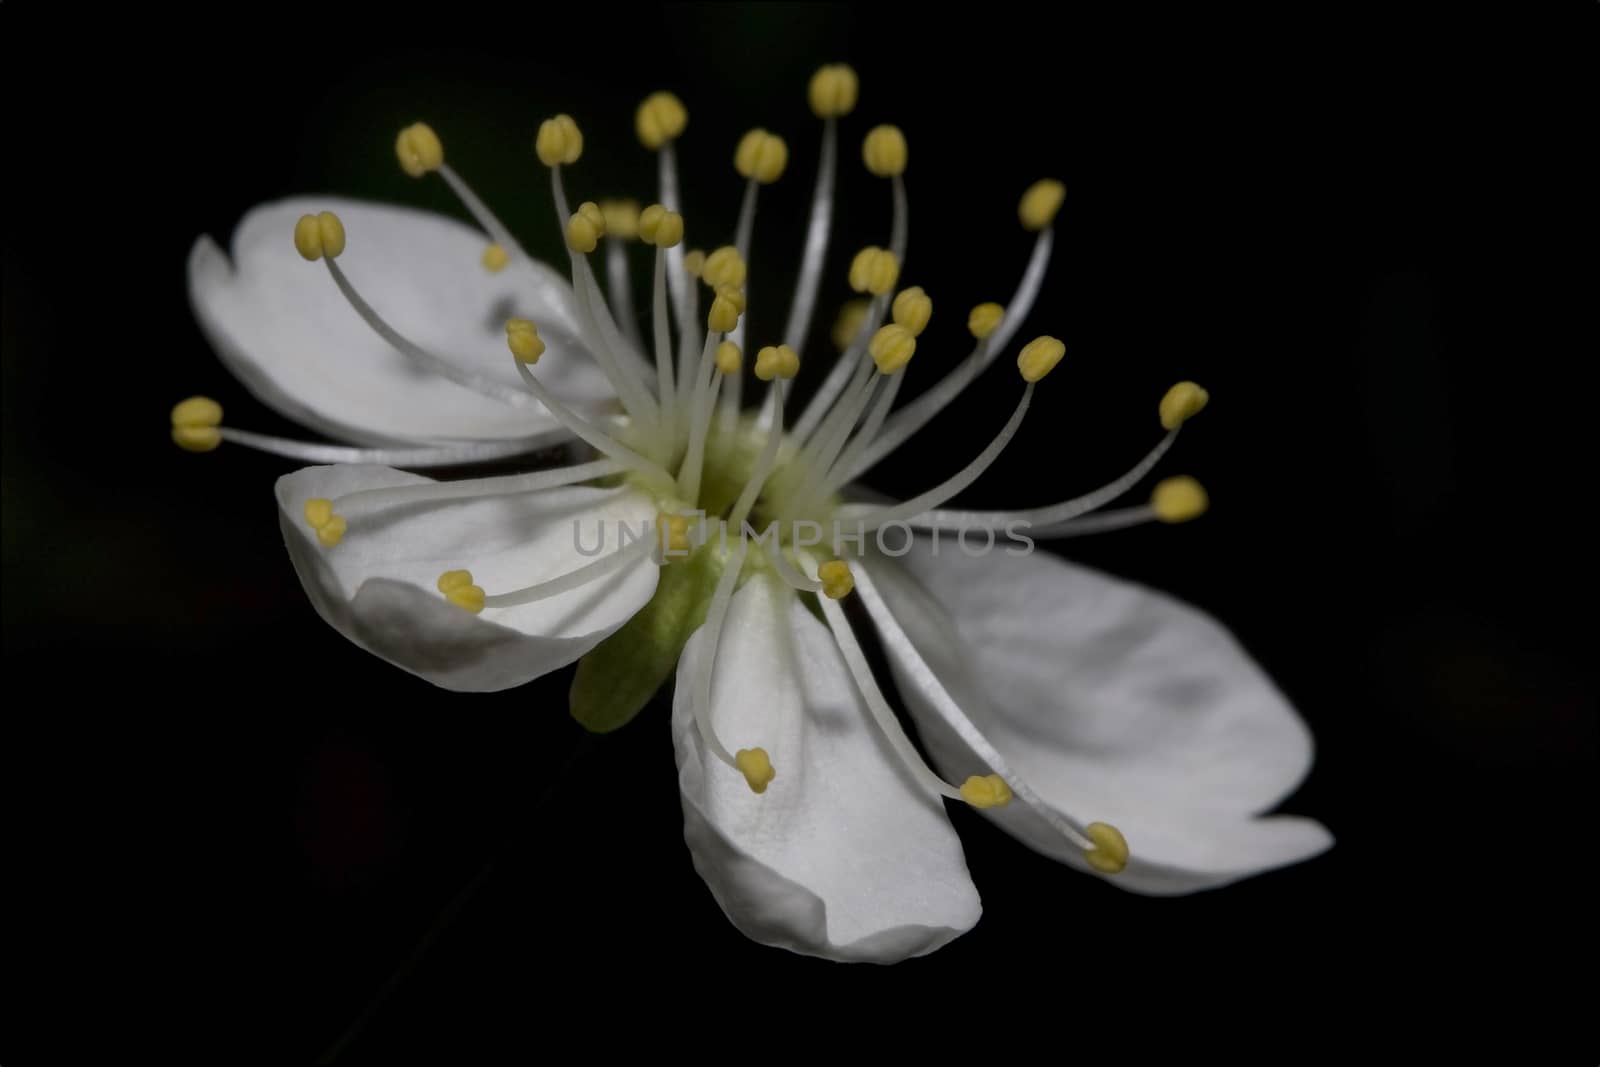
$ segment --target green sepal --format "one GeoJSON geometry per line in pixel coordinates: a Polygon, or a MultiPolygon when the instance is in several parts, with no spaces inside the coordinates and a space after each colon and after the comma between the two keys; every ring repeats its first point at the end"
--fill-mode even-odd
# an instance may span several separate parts
{"type": "Polygon", "coordinates": [[[671,676],[687,640],[703,622],[725,562],[714,545],[708,544],[686,559],[678,559],[661,568],[657,588],[650,602],[623,626],[584,656],[579,662],[569,696],[571,714],[584,728],[597,733],[613,732],[636,716],[671,676]]]}

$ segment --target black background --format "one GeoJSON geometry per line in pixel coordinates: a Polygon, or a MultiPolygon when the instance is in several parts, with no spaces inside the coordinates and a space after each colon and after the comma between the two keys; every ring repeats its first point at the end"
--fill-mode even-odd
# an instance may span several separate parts
{"type": "MultiPolygon", "coordinates": [[[[1538,1061],[1593,1060],[1592,994],[1593,782],[1592,571],[1586,546],[1593,303],[1593,6],[1564,25],[1446,8],[1051,16],[995,5],[959,12],[773,6],[504,13],[456,8],[345,19],[277,12],[246,28],[153,10],[46,23],[8,3],[0,16],[5,51],[4,474],[4,1001],[0,1060],[82,1063],[91,1044],[170,1061],[312,1063],[364,1017],[338,1062],[521,1062],[570,1040],[594,1056],[636,1044],[719,1056],[852,1049],[857,1022],[906,1047],[1140,1051],[1164,1037],[1197,1054],[1310,1059],[1332,1042],[1440,1049],[1503,1034],[1538,1061]],[[197,391],[220,398],[233,425],[303,436],[230,380],[191,322],[182,264],[199,233],[224,239],[251,205],[295,192],[335,191],[460,213],[441,183],[405,179],[391,156],[394,131],[421,116],[441,132],[450,159],[537,253],[559,251],[531,138],[541,117],[569,110],[587,137],[573,192],[653,197],[652,160],[631,134],[635,103],[657,87],[676,90],[692,116],[681,146],[691,244],[717,244],[738,211],[732,145],[756,123],[789,138],[790,173],[763,196],[753,259],[753,336],[776,328],[808,199],[819,129],[803,101],[809,72],[836,59],[861,72],[861,105],[843,127],[842,209],[811,351],[822,351],[848,254],[887,233],[887,192],[857,164],[858,136],[878,120],[900,123],[911,142],[909,282],[933,293],[937,309],[908,389],[960,356],[965,308],[1009,294],[1029,249],[1014,202],[1035,177],[1057,175],[1070,189],[1048,284],[1025,334],[1053,332],[1070,348],[1009,453],[967,496],[976,506],[1041,504],[1112,477],[1153,441],[1155,399],[1181,376],[1207,384],[1214,400],[1164,467],[1201,477],[1215,505],[1204,521],[1063,544],[1071,558],[1178,593],[1229,624],[1300,708],[1318,739],[1318,763],[1284,810],[1322,819],[1339,843],[1315,862],[1177,901],[1132,897],[1035,856],[966,811],[952,811],[986,907],[980,926],[934,956],[887,969],[826,964],[748,943],[720,915],[685,852],[664,704],[591,744],[565,714],[567,672],[491,697],[443,693],[358,651],[315,617],[281,548],[270,488],[289,464],[230,448],[192,457],[167,441],[167,408],[197,391]]],[[[875,479],[885,491],[915,492],[963,464],[1005,420],[1016,386],[995,373],[875,479]]]]}

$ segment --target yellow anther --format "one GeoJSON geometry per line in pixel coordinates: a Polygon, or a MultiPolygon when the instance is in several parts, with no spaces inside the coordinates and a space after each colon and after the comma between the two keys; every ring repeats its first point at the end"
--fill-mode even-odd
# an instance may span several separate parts
{"type": "Polygon", "coordinates": [[[1149,504],[1159,520],[1166,523],[1179,523],[1189,521],[1203,515],[1209,506],[1208,495],[1202,486],[1190,476],[1176,476],[1162,481],[1154,487],[1149,504]]]}
{"type": "Polygon", "coordinates": [[[968,323],[969,332],[978,340],[990,335],[1000,324],[1004,316],[1004,308],[1000,305],[991,301],[975,306],[969,314],[968,323]]]}
{"type": "Polygon", "coordinates": [[[822,582],[824,595],[833,600],[840,600],[849,594],[854,588],[853,575],[847,563],[839,558],[824,563],[818,567],[818,579],[822,582]]]}
{"type": "Polygon", "coordinates": [[[1065,346],[1059,339],[1042,335],[1026,345],[1019,354],[1017,364],[1024,380],[1030,383],[1037,382],[1047,375],[1060,361],[1065,353],[1065,346]]]}
{"type": "Polygon", "coordinates": [[[607,235],[622,239],[631,239],[638,235],[640,226],[640,211],[637,201],[630,199],[617,200],[609,199],[601,201],[599,205],[607,235]]]}
{"type": "Polygon", "coordinates": [[[638,234],[645,243],[665,248],[674,247],[682,241],[683,233],[683,220],[680,214],[668,210],[658,204],[653,204],[638,216],[638,234]]]}
{"type": "Polygon", "coordinates": [[[606,216],[598,204],[592,201],[585,201],[579,204],[577,212],[588,220],[599,236],[605,236],[607,232],[606,216]]]}
{"type": "Polygon", "coordinates": [[[1174,430],[1205,408],[1209,400],[1209,392],[1192,381],[1183,381],[1174,385],[1164,394],[1159,407],[1160,420],[1164,429],[1174,430]]]}
{"type": "Polygon", "coordinates": [[[509,261],[509,256],[507,250],[499,244],[490,244],[485,250],[481,260],[483,267],[492,273],[498,273],[506,267],[509,261]]]}
{"type": "Polygon", "coordinates": [[[895,373],[906,365],[916,350],[915,335],[903,325],[891,324],[882,327],[875,333],[868,346],[868,350],[880,373],[886,375],[895,373]]]}
{"type": "Polygon", "coordinates": [[[764,347],[758,351],[754,369],[755,376],[762,381],[771,381],[775,379],[792,379],[797,374],[799,367],[799,358],[796,352],[788,345],[764,347]]]}
{"type": "Polygon", "coordinates": [[[172,440],[182,449],[193,452],[208,452],[219,446],[222,440],[219,426],[222,418],[222,408],[215,400],[201,396],[194,396],[179,403],[171,410],[172,440]]]}
{"type": "Polygon", "coordinates": [[[855,339],[867,317],[870,307],[870,301],[857,299],[847,302],[841,307],[831,331],[831,339],[836,348],[842,352],[848,349],[855,339]]]}
{"type": "Polygon", "coordinates": [[[662,512],[658,514],[657,529],[663,551],[678,556],[688,553],[692,546],[690,536],[691,527],[689,518],[685,515],[662,512]]]}
{"type": "Polygon", "coordinates": [[[893,253],[876,246],[868,246],[855,255],[849,271],[849,283],[854,291],[870,293],[875,296],[883,295],[892,289],[898,280],[899,265],[893,253]]]}
{"type": "Polygon", "coordinates": [[[1026,190],[1019,203],[1019,217],[1025,229],[1035,231],[1043,229],[1052,223],[1064,200],[1065,188],[1061,182],[1051,179],[1044,179],[1035,183],[1026,190]]]}
{"type": "Polygon", "coordinates": [[[775,771],[765,750],[760,748],[743,749],[736,752],[734,757],[736,766],[744,775],[752,791],[758,794],[764,793],[768,786],[775,777],[775,771]]]}
{"type": "Polygon", "coordinates": [[[722,286],[717,289],[717,294],[711,305],[707,320],[709,329],[721,333],[728,333],[735,329],[745,306],[743,294],[738,290],[728,286],[722,286]]]}
{"type": "Polygon", "coordinates": [[[715,250],[704,258],[700,275],[706,283],[714,288],[725,286],[744,287],[747,274],[747,266],[734,246],[724,246],[715,250]]]}
{"type": "Polygon", "coordinates": [[[832,118],[848,115],[854,108],[858,99],[859,86],[857,73],[847,64],[828,64],[818,69],[811,78],[808,89],[808,99],[813,112],[820,118],[832,118]]]}
{"type": "Polygon", "coordinates": [[[696,249],[686,253],[683,258],[683,265],[686,273],[693,277],[699,278],[703,272],[707,257],[703,251],[696,249]]]}
{"type": "Polygon", "coordinates": [[[640,140],[648,149],[656,150],[682,134],[687,122],[687,112],[680,99],[670,92],[658,91],[647,97],[640,105],[636,113],[636,131],[640,140]]]}
{"type": "Polygon", "coordinates": [[[786,167],[788,159],[788,151],[783,139],[763,129],[757,128],[746,133],[739,143],[734,159],[736,169],[741,176],[767,185],[780,178],[786,167]]]}
{"type": "Polygon", "coordinates": [[[580,210],[570,217],[566,234],[567,244],[572,251],[582,254],[593,252],[597,247],[599,238],[604,232],[602,227],[596,225],[594,221],[580,210]]]}
{"type": "Polygon", "coordinates": [[[730,341],[724,341],[719,344],[715,354],[715,361],[716,369],[725,376],[731,376],[739,373],[742,365],[742,354],[738,346],[730,341]]]}
{"type": "Polygon", "coordinates": [[[741,287],[730,285],[718,285],[715,289],[717,297],[726,300],[742,314],[746,310],[747,304],[745,291],[741,287]]]}
{"type": "Polygon", "coordinates": [[[998,775],[992,774],[984,776],[972,776],[966,779],[960,789],[961,796],[968,803],[980,809],[1003,807],[1009,803],[1013,795],[1007,783],[998,775]]]}
{"type": "Polygon", "coordinates": [[[536,325],[527,319],[512,318],[506,322],[507,343],[516,360],[525,364],[536,364],[546,349],[544,342],[538,335],[536,325]]]}
{"type": "Polygon", "coordinates": [[[420,178],[432,171],[438,170],[443,164],[444,156],[442,145],[434,131],[426,123],[418,122],[399,131],[395,145],[396,155],[404,172],[414,178],[420,178]]]}
{"type": "Polygon", "coordinates": [[[316,534],[319,541],[324,547],[333,547],[340,543],[347,529],[345,517],[334,515],[325,523],[316,529],[316,534]]]}
{"type": "Polygon", "coordinates": [[[334,213],[325,211],[315,215],[304,215],[297,221],[294,231],[294,243],[297,250],[307,261],[314,261],[323,257],[336,258],[344,251],[346,240],[344,228],[341,221],[334,213]]]}
{"type": "Polygon", "coordinates": [[[895,323],[905,327],[915,336],[919,336],[925,329],[930,319],[933,310],[931,300],[921,287],[911,287],[900,292],[895,298],[892,305],[892,315],[895,323]]]}
{"type": "Polygon", "coordinates": [[[541,123],[536,139],[535,147],[539,160],[549,167],[574,163],[581,157],[583,146],[583,137],[574,120],[568,115],[560,114],[541,123]]]}
{"type": "Polygon", "coordinates": [[[447,601],[473,614],[481,613],[485,605],[485,591],[475,584],[469,570],[453,570],[442,573],[437,581],[437,587],[447,601]]]}
{"type": "Polygon", "coordinates": [[[326,498],[313,498],[308,500],[304,506],[303,513],[308,524],[315,532],[320,543],[326,547],[333,547],[339,543],[347,529],[346,520],[333,512],[333,503],[326,498]]]}
{"type": "Polygon", "coordinates": [[[1129,850],[1125,839],[1117,828],[1109,824],[1096,822],[1088,825],[1084,830],[1096,847],[1085,850],[1084,857],[1091,867],[1105,874],[1116,874],[1125,869],[1129,856],[1129,850]]]}
{"type": "Polygon", "coordinates": [[[908,160],[908,150],[905,138],[901,130],[893,125],[880,125],[869,131],[863,143],[863,158],[868,171],[879,177],[893,177],[904,173],[908,160]]]}

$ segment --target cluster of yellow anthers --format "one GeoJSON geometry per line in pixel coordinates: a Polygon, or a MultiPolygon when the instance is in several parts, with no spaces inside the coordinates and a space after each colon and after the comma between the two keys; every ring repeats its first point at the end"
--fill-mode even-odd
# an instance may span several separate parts
{"type": "MultiPolygon", "coordinates": [[[[855,110],[860,84],[850,67],[835,63],[817,70],[808,87],[809,104],[824,124],[817,184],[789,316],[780,341],[757,350],[753,377],[771,385],[759,416],[740,414],[740,397],[751,238],[759,189],[782,178],[790,155],[784,139],[757,127],[738,140],[732,163],[747,184],[733,243],[709,251],[685,250],[673,144],[687,129],[688,111],[672,93],[654,92],[636,109],[635,126],[640,143],[658,154],[661,202],[642,208],[630,200],[585,201],[570,211],[561,170],[583,157],[584,135],[568,114],[543,121],[534,140],[537,157],[550,170],[553,200],[569,253],[582,341],[614,388],[623,413],[607,421],[574,413],[530,371],[547,351],[535,322],[515,317],[505,323],[507,345],[522,383],[552,417],[605,458],[538,476],[540,488],[621,475],[658,501],[659,564],[698,550],[687,514],[704,512],[734,531],[755,511],[777,523],[779,538],[762,544],[776,576],[818,599],[875,717],[893,717],[861,660],[837,603],[853,591],[856,579],[844,559],[819,560],[790,536],[801,520],[844,519],[860,534],[897,522],[921,528],[994,531],[1021,522],[1046,537],[1113,529],[1143,521],[1182,522],[1202,514],[1208,503],[1200,485],[1186,476],[1160,481],[1147,505],[1085,517],[1133,487],[1169,448],[1182,424],[1206,406],[1207,392],[1190,381],[1171,387],[1158,406],[1165,437],[1123,477],[1085,496],[1019,511],[960,511],[942,507],[990,466],[1020,425],[1036,385],[1062,361],[1067,346],[1046,335],[1021,346],[1016,362],[1025,390],[1001,433],[961,472],[911,500],[889,505],[844,504],[840,491],[923,427],[1002,352],[1037,297],[1066,189],[1058,180],[1038,180],[1020,198],[1017,215],[1036,245],[1008,311],[996,302],[976,304],[966,321],[976,347],[962,363],[913,402],[893,409],[898,390],[933,312],[933,301],[919,285],[899,289],[906,242],[907,139],[898,127],[879,124],[864,136],[860,154],[868,172],[890,182],[894,207],[889,245],[863,247],[849,263],[848,285],[862,297],[844,306],[831,334],[842,354],[798,419],[787,423],[784,410],[815,306],[831,225],[838,120],[855,110]],[[623,242],[636,239],[654,248],[653,364],[635,321],[623,242]],[[606,241],[609,302],[587,259],[606,241]],[[702,315],[700,283],[710,295],[702,315]]],[[[507,402],[528,402],[404,338],[362,297],[336,262],[347,242],[340,219],[327,211],[299,219],[293,245],[307,260],[321,260],[353,309],[386,341],[425,370],[507,402]]],[[[444,146],[431,128],[418,122],[399,131],[394,151],[409,176],[441,175],[491,239],[481,265],[497,273],[527,254],[445,160],[444,146]]],[[[709,725],[711,659],[748,546],[742,540],[723,567],[705,619],[711,647],[693,683],[695,717],[710,750],[762,793],[777,774],[764,749],[726,750],[709,725]]],[[[473,614],[570,590],[643,556],[637,544],[537,586],[489,595],[465,569],[442,573],[437,589],[449,602],[473,614]]],[[[205,452],[227,438],[294,455],[286,444],[223,428],[216,403],[197,396],[172,411],[173,439],[184,449],[205,452]]],[[[958,788],[939,779],[914,753],[902,753],[910,769],[938,792],[982,808],[1008,804],[1012,789],[997,775],[973,775],[958,788]]],[[[1094,868],[1113,873],[1127,864],[1127,844],[1113,826],[1073,823],[1072,831],[1094,868]]],[[[336,547],[348,528],[333,499],[305,503],[305,518],[323,546],[336,547]]]]}

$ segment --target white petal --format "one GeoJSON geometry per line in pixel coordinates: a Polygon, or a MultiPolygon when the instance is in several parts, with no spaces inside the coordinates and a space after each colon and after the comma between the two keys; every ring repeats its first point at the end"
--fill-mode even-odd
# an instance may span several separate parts
{"type": "Polygon", "coordinates": [[[338,546],[321,546],[302,514],[307,499],[336,497],[359,490],[430,483],[430,479],[384,467],[347,465],[303,469],[278,479],[276,490],[285,542],[306,590],[321,616],[353,641],[382,658],[445,688],[489,692],[512,687],[577,660],[651,600],[658,568],[647,559],[543,601],[473,615],[444,600],[435,582],[446,570],[467,569],[488,593],[506,592],[573,571],[599,557],[580,554],[573,524],[581,523],[582,549],[593,552],[603,533],[606,552],[617,548],[619,522],[636,529],[656,516],[650,497],[629,489],[560,488],[512,496],[444,501],[349,514],[349,528],[338,546]]]}
{"type": "Polygon", "coordinates": [[[1216,621],[1163,595],[1064,562],[1043,552],[1016,558],[998,550],[982,558],[970,558],[946,540],[936,558],[925,541],[898,562],[877,556],[867,566],[888,613],[863,588],[863,599],[879,623],[897,680],[935,761],[956,778],[989,767],[1013,780],[1020,802],[984,813],[1034,848],[1083,868],[1080,851],[1053,826],[1042,808],[1116,825],[1128,839],[1134,860],[1112,883],[1142,892],[1177,893],[1213,886],[1313,856],[1331,845],[1331,835],[1314,821],[1285,816],[1257,818],[1297,785],[1311,762],[1310,735],[1283,697],[1216,621]],[[928,669],[960,709],[939,700],[928,669]]]}
{"type": "Polygon", "coordinates": [[[521,390],[505,341],[504,322],[515,315],[543,325],[549,349],[538,365],[541,379],[562,396],[585,408],[608,400],[611,389],[589,355],[574,343],[562,348],[556,335],[576,336],[576,307],[570,285],[547,266],[523,261],[491,275],[479,263],[488,238],[446,217],[401,207],[329,197],[281,200],[257,207],[242,220],[233,237],[232,260],[207,236],[197,240],[189,259],[190,297],[199,322],[225,363],[263,402],[292,418],[336,438],[372,443],[452,439],[503,439],[530,436],[556,425],[539,407],[515,408],[423,371],[377,336],[340,295],[322,262],[306,262],[292,246],[292,229],[300,215],[332,209],[344,223],[349,244],[338,261],[357,289],[398,331],[432,352],[521,390]]]}
{"type": "Polygon", "coordinates": [[[734,596],[717,656],[713,684],[713,718],[718,735],[729,749],[765,747],[777,774],[763,795],[753,794],[741,774],[718,761],[705,747],[693,721],[692,679],[706,642],[704,628],[692,637],[680,662],[672,723],[685,818],[685,835],[697,869],[734,925],[755,941],[836,960],[891,962],[933,951],[973,926],[982,912],[958,839],[939,800],[910,778],[872,724],[830,633],[788,590],[756,577],[734,596]]]}

